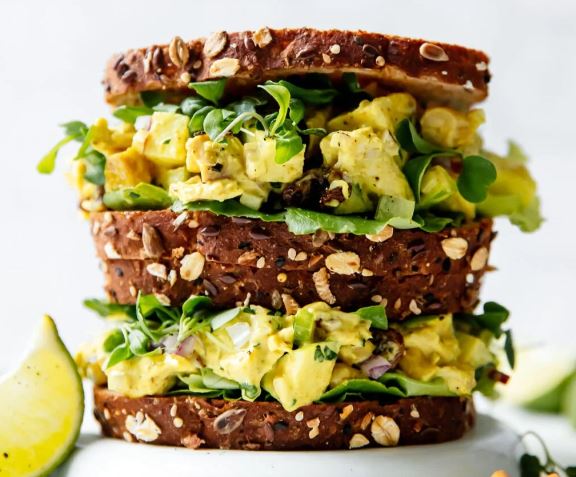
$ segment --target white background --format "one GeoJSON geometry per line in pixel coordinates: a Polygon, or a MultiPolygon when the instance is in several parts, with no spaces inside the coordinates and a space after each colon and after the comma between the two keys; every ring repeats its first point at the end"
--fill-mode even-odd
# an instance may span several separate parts
{"type": "Polygon", "coordinates": [[[523,343],[544,342],[575,348],[576,316],[573,310],[576,293],[576,228],[575,224],[576,160],[574,156],[576,129],[576,3],[569,0],[429,1],[311,1],[226,1],[126,1],[0,0],[0,368],[14,362],[40,316],[47,312],[55,317],[65,341],[73,349],[99,326],[96,318],[80,305],[84,297],[101,296],[101,279],[86,223],[77,215],[75,193],[65,185],[63,160],[50,178],[35,173],[35,162],[62,136],[57,124],[74,119],[89,121],[108,113],[100,83],[104,64],[112,52],[169,40],[176,34],[188,39],[219,30],[253,29],[262,26],[304,26],[363,29],[458,43],[485,50],[492,58],[491,98],[485,105],[488,122],[483,128],[486,144],[502,152],[507,138],[514,138],[530,153],[532,172],[538,180],[547,222],[540,232],[525,236],[501,221],[491,262],[500,270],[487,276],[483,297],[501,302],[512,309],[515,334],[523,343]]]}

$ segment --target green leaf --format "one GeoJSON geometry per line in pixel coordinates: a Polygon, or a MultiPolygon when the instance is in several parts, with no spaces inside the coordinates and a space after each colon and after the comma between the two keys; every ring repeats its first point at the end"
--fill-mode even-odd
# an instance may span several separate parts
{"type": "Polygon", "coordinates": [[[384,330],[388,330],[388,321],[386,313],[385,307],[378,305],[371,306],[360,308],[355,312],[362,318],[371,321],[372,327],[377,329],[384,330]]]}
{"type": "Polygon", "coordinates": [[[137,318],[139,313],[144,319],[154,315],[162,321],[168,320],[171,321],[175,321],[179,320],[180,314],[177,309],[169,307],[161,303],[155,295],[150,294],[146,295],[139,293],[137,299],[136,306],[137,318]]]}
{"type": "Polygon", "coordinates": [[[411,200],[400,197],[390,196],[385,195],[385,196],[380,197],[376,210],[375,217],[376,219],[399,229],[407,229],[420,227],[419,223],[412,219],[414,214],[415,206],[415,202],[411,200]]]}
{"type": "Polygon", "coordinates": [[[212,301],[209,297],[205,296],[197,296],[193,295],[188,298],[182,305],[182,314],[185,316],[191,316],[199,310],[208,309],[212,307],[212,301]]]}
{"type": "Polygon", "coordinates": [[[318,362],[323,362],[325,359],[324,354],[322,350],[320,345],[317,345],[315,348],[314,356],[314,360],[318,362]]]}
{"type": "Polygon", "coordinates": [[[158,104],[153,107],[153,111],[157,112],[161,112],[176,113],[178,112],[180,108],[179,105],[172,104],[166,103],[162,103],[158,104]]]}
{"type": "Polygon", "coordinates": [[[140,97],[144,105],[149,108],[152,108],[165,101],[166,97],[165,93],[157,91],[145,91],[140,93],[140,97]]]}
{"type": "Polygon", "coordinates": [[[249,401],[253,401],[259,397],[261,393],[261,387],[253,385],[244,383],[239,383],[242,391],[242,399],[249,401]]]}
{"type": "Polygon", "coordinates": [[[467,201],[474,203],[479,203],[486,199],[489,187],[496,179],[497,172],[495,166],[488,160],[481,156],[468,156],[463,159],[463,167],[457,179],[457,186],[460,193],[467,201]]]}
{"type": "Polygon", "coordinates": [[[91,126],[86,133],[82,139],[82,143],[75,156],[74,159],[75,160],[85,157],[88,153],[94,151],[91,145],[93,134],[94,134],[95,126],[91,126]]]}
{"type": "Polygon", "coordinates": [[[281,130],[276,136],[276,147],[275,162],[279,164],[285,163],[301,152],[304,147],[301,136],[295,131],[281,130]]]}
{"type": "Polygon", "coordinates": [[[211,102],[215,105],[217,105],[224,93],[227,81],[224,77],[223,79],[200,82],[194,82],[187,85],[196,92],[200,96],[211,102]]]}
{"type": "Polygon", "coordinates": [[[136,318],[135,305],[125,305],[107,302],[107,301],[96,299],[87,299],[83,301],[83,305],[87,308],[95,312],[100,316],[104,318],[115,315],[125,315],[128,317],[135,319],[136,318]]]}
{"type": "Polygon", "coordinates": [[[289,112],[289,116],[292,121],[296,125],[304,118],[305,112],[305,107],[303,102],[299,99],[291,98],[290,103],[289,112]]]}
{"type": "Polygon", "coordinates": [[[278,114],[273,124],[270,129],[270,134],[274,135],[279,128],[283,125],[286,119],[290,105],[290,101],[291,97],[290,92],[286,87],[278,83],[275,83],[271,81],[267,81],[264,85],[258,85],[258,87],[262,89],[272,96],[279,106],[278,114]]]}
{"type": "Polygon", "coordinates": [[[510,312],[506,308],[499,304],[494,302],[487,302],[484,305],[482,314],[475,315],[473,314],[460,313],[454,316],[460,321],[464,323],[473,330],[477,332],[485,329],[489,331],[495,338],[499,338],[505,333],[501,326],[508,320],[510,312]]]}
{"type": "Polygon", "coordinates": [[[565,467],[565,472],[567,476],[568,477],[576,477],[576,466],[565,467]]]}
{"type": "Polygon", "coordinates": [[[336,360],[338,354],[329,347],[327,346],[322,347],[320,344],[315,347],[314,360],[319,362],[330,361],[336,360]]]}
{"type": "Polygon", "coordinates": [[[445,149],[439,146],[433,144],[425,140],[418,132],[415,126],[410,119],[404,119],[397,125],[396,137],[402,149],[412,154],[429,154],[441,152],[452,152],[448,149],[445,149]]]}
{"type": "Polygon", "coordinates": [[[209,113],[216,109],[212,106],[205,106],[195,111],[190,120],[188,126],[190,133],[193,134],[204,130],[204,123],[205,119],[209,113]]]}
{"type": "Polygon", "coordinates": [[[302,135],[312,135],[322,137],[326,136],[328,133],[326,129],[322,128],[309,128],[305,129],[298,129],[298,132],[302,135]]]}
{"type": "Polygon", "coordinates": [[[111,353],[115,349],[120,346],[121,346],[125,343],[125,339],[124,335],[120,329],[115,329],[109,334],[104,341],[102,347],[105,353],[111,353]]]}
{"type": "Polygon", "coordinates": [[[170,394],[187,394],[200,395],[207,398],[223,397],[224,395],[223,390],[216,390],[207,388],[203,381],[203,377],[198,374],[183,376],[185,375],[179,375],[178,378],[181,381],[187,386],[187,390],[176,390],[171,392],[170,394]]]}
{"type": "Polygon", "coordinates": [[[448,217],[444,217],[436,216],[427,212],[426,214],[418,214],[414,216],[414,221],[420,223],[420,229],[426,232],[431,233],[436,233],[442,230],[447,226],[453,223],[455,219],[448,217]]]}
{"type": "MultiPolygon", "coordinates": [[[[286,222],[290,232],[299,235],[314,233],[318,230],[337,233],[350,233],[358,235],[377,234],[388,224],[398,227],[407,228],[421,227],[421,224],[415,221],[409,221],[401,217],[390,217],[386,220],[373,220],[351,215],[347,216],[342,216],[296,208],[289,208],[284,212],[268,213],[252,209],[241,204],[233,199],[223,201],[201,201],[184,204],[176,202],[171,209],[177,212],[181,212],[185,210],[194,211],[209,211],[215,214],[230,217],[243,217],[262,220],[268,222],[286,222]]],[[[447,223],[448,219],[444,219],[441,223],[447,223]]],[[[432,225],[438,226],[438,223],[432,225]]]]}
{"type": "Polygon", "coordinates": [[[483,328],[487,329],[498,339],[503,333],[502,324],[508,320],[510,313],[505,307],[495,302],[486,302],[483,307],[483,314],[479,315],[474,318],[483,328]]]}
{"type": "Polygon", "coordinates": [[[113,116],[125,122],[130,124],[134,124],[137,118],[141,116],[151,115],[154,111],[150,108],[145,106],[129,106],[123,105],[118,108],[113,112],[113,116]]]}
{"type": "Polygon", "coordinates": [[[442,379],[438,378],[429,382],[425,382],[413,379],[399,373],[393,372],[387,372],[378,381],[367,379],[354,379],[346,381],[324,393],[320,400],[325,401],[344,400],[349,396],[361,396],[364,398],[374,395],[384,395],[400,397],[423,396],[454,396],[442,379]]]}
{"type": "Polygon", "coordinates": [[[186,204],[178,203],[174,204],[173,211],[180,212],[184,210],[195,211],[210,211],[217,215],[221,215],[229,217],[242,217],[262,220],[268,222],[282,222],[285,218],[285,213],[280,213],[270,214],[247,207],[232,199],[224,201],[200,201],[186,204]]]}
{"type": "Polygon", "coordinates": [[[218,375],[208,368],[201,369],[202,381],[205,387],[209,389],[222,389],[229,390],[240,389],[240,385],[236,382],[232,380],[222,377],[218,375]]]}
{"type": "Polygon", "coordinates": [[[142,356],[148,353],[150,345],[150,339],[140,329],[134,329],[129,332],[128,337],[130,350],[133,355],[138,356],[142,356]]]}
{"type": "Polygon", "coordinates": [[[507,358],[509,365],[513,370],[515,366],[515,350],[513,342],[512,331],[508,329],[505,333],[505,339],[504,348],[507,358]]]}
{"type": "Polygon", "coordinates": [[[330,348],[327,346],[325,346],[324,349],[324,354],[325,360],[329,361],[333,361],[337,359],[338,354],[330,348]]]}
{"type": "Polygon", "coordinates": [[[104,185],[105,181],[105,169],[106,159],[104,155],[96,151],[92,151],[85,156],[84,159],[86,166],[86,170],[84,174],[84,179],[96,185],[104,185]]]}
{"type": "Polygon", "coordinates": [[[163,330],[162,326],[158,326],[158,321],[146,320],[152,316],[161,322],[171,322],[173,325],[179,318],[179,314],[176,309],[172,309],[161,304],[155,295],[143,295],[139,292],[136,303],[136,315],[139,328],[152,342],[159,342],[167,333],[163,330]]]}
{"type": "Polygon", "coordinates": [[[348,90],[353,93],[363,93],[365,92],[360,85],[356,74],[351,72],[347,72],[342,75],[342,80],[348,90]]]}
{"type": "Polygon", "coordinates": [[[108,369],[117,364],[123,361],[128,360],[134,356],[127,341],[123,345],[119,346],[109,355],[106,367],[108,369]]]}
{"type": "Polygon", "coordinates": [[[180,108],[183,114],[189,116],[193,116],[195,112],[199,110],[208,105],[208,103],[202,98],[195,96],[189,96],[183,100],[180,104],[180,108]]]}
{"type": "Polygon", "coordinates": [[[499,396],[495,389],[496,382],[494,381],[493,374],[495,367],[493,363],[491,363],[480,367],[475,370],[475,375],[476,385],[473,391],[478,392],[489,398],[494,398],[499,396]]]}
{"type": "Polygon", "coordinates": [[[386,222],[361,218],[352,216],[337,216],[330,214],[295,208],[290,208],[286,210],[285,221],[290,232],[297,235],[310,234],[320,230],[337,233],[350,233],[358,235],[373,234],[379,233],[387,224],[386,222]]]}
{"type": "Polygon", "coordinates": [[[227,105],[226,108],[235,112],[239,115],[243,113],[248,112],[252,113],[256,112],[256,107],[262,105],[267,104],[266,100],[258,97],[252,96],[246,96],[238,100],[233,102],[227,105]]]}
{"type": "Polygon", "coordinates": [[[141,183],[136,186],[131,188],[126,188],[115,191],[106,192],[103,198],[103,202],[109,209],[116,210],[158,210],[167,208],[172,205],[172,200],[166,191],[159,187],[146,183],[141,183]]]}
{"type": "Polygon", "coordinates": [[[62,147],[75,139],[75,136],[68,136],[61,140],[41,159],[37,165],[37,172],[44,174],[49,174],[53,172],[55,168],[56,159],[59,152],[62,147]]]}
{"type": "Polygon", "coordinates": [[[78,121],[73,121],[60,125],[64,130],[66,137],[59,141],[39,162],[36,167],[38,172],[44,174],[51,174],[54,170],[57,156],[61,148],[67,144],[75,140],[80,141],[84,141],[85,136],[88,134],[88,128],[85,123],[78,121]]]}
{"type": "Polygon", "coordinates": [[[225,129],[226,125],[222,109],[212,109],[206,116],[203,123],[203,129],[210,138],[213,142],[217,136],[225,129]]]}
{"type": "Polygon", "coordinates": [[[331,103],[334,98],[338,93],[338,91],[331,88],[317,89],[300,87],[290,82],[281,79],[278,83],[287,89],[292,96],[301,100],[308,104],[315,105],[322,105],[331,103]]]}
{"type": "Polygon", "coordinates": [[[64,130],[65,136],[74,136],[78,140],[82,140],[87,135],[89,130],[88,126],[84,123],[80,121],[71,121],[60,125],[64,130]]]}
{"type": "Polygon", "coordinates": [[[420,201],[420,195],[422,180],[426,171],[435,155],[433,153],[429,155],[419,156],[407,161],[403,169],[404,174],[410,185],[417,201],[420,201]]]}
{"type": "Polygon", "coordinates": [[[523,454],[520,460],[520,465],[521,477],[539,477],[541,470],[544,470],[539,460],[536,456],[528,454],[523,454]]]}

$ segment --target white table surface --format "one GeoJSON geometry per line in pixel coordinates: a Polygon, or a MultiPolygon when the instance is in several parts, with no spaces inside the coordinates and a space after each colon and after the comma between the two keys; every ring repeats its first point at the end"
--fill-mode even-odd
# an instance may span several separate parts
{"type": "MultiPolygon", "coordinates": [[[[559,416],[530,413],[503,403],[489,401],[481,397],[476,397],[476,406],[480,414],[493,417],[505,426],[499,427],[485,417],[481,417],[479,428],[459,442],[449,445],[412,447],[418,451],[399,449],[399,453],[385,454],[399,459],[386,460],[386,464],[400,466],[403,459],[420,461],[413,469],[419,469],[433,461],[436,469],[443,468],[445,477],[465,475],[455,471],[459,467],[445,467],[453,455],[460,455],[459,465],[467,465],[466,453],[489,452],[484,456],[504,468],[511,463],[498,451],[493,451],[500,446],[516,460],[521,450],[511,443],[510,430],[517,436],[529,431],[537,432],[545,441],[553,457],[562,465],[576,465],[576,432],[565,419],[559,416]]],[[[118,464],[118,474],[95,472],[82,477],[112,477],[123,475],[120,470],[129,460],[134,470],[135,460],[140,462],[139,466],[144,470],[148,466],[165,470],[175,470],[180,464],[184,469],[190,462],[209,467],[214,457],[226,458],[230,466],[246,465],[254,460],[254,452],[229,454],[216,451],[203,451],[194,458],[189,450],[158,448],[154,446],[136,445],[99,437],[99,427],[92,415],[91,390],[88,384],[85,388],[87,399],[86,411],[80,443],[84,450],[79,451],[57,477],[67,477],[75,474],[69,472],[87,468],[91,462],[103,458],[118,464]]],[[[303,465],[310,465],[304,453],[274,453],[278,462],[277,470],[294,465],[295,460],[303,465]]],[[[312,459],[311,462],[322,466],[333,465],[336,470],[341,466],[349,465],[350,452],[326,453],[336,459],[312,459]]],[[[362,451],[363,457],[370,458],[373,465],[382,470],[381,454],[362,451]]],[[[534,440],[529,440],[525,442],[529,451],[538,453],[539,449],[534,440]]],[[[421,474],[409,474],[410,467],[395,467],[402,470],[402,476],[421,474]]],[[[332,477],[343,475],[359,475],[371,477],[367,474],[332,474],[332,477]]],[[[251,476],[267,475],[263,469],[261,474],[246,474],[251,476]]],[[[363,469],[351,466],[358,472],[363,469]]],[[[235,477],[240,477],[244,474],[235,473],[235,477]]],[[[274,477],[284,477],[280,472],[274,477]]],[[[353,456],[361,456],[356,451],[353,456]]],[[[477,474],[464,474],[470,477],[477,474]]],[[[147,477],[146,473],[138,476],[147,477]]]]}
{"type": "Polygon", "coordinates": [[[93,434],[84,434],[79,441],[79,447],[70,459],[53,477],[122,477],[128,475],[136,475],[140,477],[154,477],[166,475],[215,477],[230,473],[237,477],[291,477],[302,474],[337,477],[351,476],[378,477],[385,475],[397,475],[405,477],[444,477],[448,476],[487,477],[497,470],[505,470],[510,477],[518,477],[517,460],[522,451],[517,435],[509,428],[491,417],[480,415],[476,427],[460,440],[434,445],[335,451],[300,452],[265,452],[218,450],[194,450],[129,443],[118,440],[98,438],[93,434]]]}

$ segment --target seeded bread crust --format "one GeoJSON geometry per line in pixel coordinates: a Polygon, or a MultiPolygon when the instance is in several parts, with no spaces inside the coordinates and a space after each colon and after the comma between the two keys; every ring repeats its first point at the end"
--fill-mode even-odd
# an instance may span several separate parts
{"type": "Polygon", "coordinates": [[[277,271],[296,270],[316,271],[325,266],[337,267],[341,272],[366,270],[376,275],[396,274],[402,276],[417,274],[433,275],[440,266],[455,271],[484,271],[486,264],[478,270],[471,270],[471,262],[477,251],[484,246],[488,252],[493,235],[491,219],[481,219],[456,228],[450,227],[436,233],[429,233],[418,229],[406,230],[388,228],[379,236],[364,236],[349,234],[330,234],[321,231],[314,234],[297,235],[290,233],[285,223],[242,218],[231,218],[207,212],[189,212],[178,214],[168,210],[156,211],[108,212],[91,214],[91,230],[98,257],[104,260],[115,259],[134,260],[182,257],[193,252],[200,252],[207,261],[264,268],[272,268],[277,271]],[[447,256],[446,240],[455,237],[465,239],[464,256],[449,265],[442,265],[447,256]],[[345,270],[346,263],[350,263],[350,270],[345,270]],[[340,255],[343,251],[354,255],[340,255]]]}
{"type": "Polygon", "coordinates": [[[218,31],[207,38],[185,41],[176,36],[168,45],[155,45],[148,48],[133,49],[112,57],[106,67],[104,81],[106,101],[115,106],[137,102],[139,92],[163,90],[191,93],[187,86],[190,81],[203,81],[223,77],[230,77],[229,87],[245,87],[270,79],[308,73],[322,73],[338,77],[345,72],[353,72],[366,79],[375,81],[387,89],[406,90],[425,100],[465,108],[486,98],[490,76],[487,66],[489,60],[485,53],[459,46],[361,31],[317,30],[309,28],[287,29],[273,29],[263,28],[257,31],[231,32],[218,31]]]}
{"type": "Polygon", "coordinates": [[[188,447],[192,449],[205,448],[256,450],[326,450],[439,443],[459,439],[474,425],[475,413],[472,399],[455,397],[420,397],[400,399],[386,403],[375,401],[345,402],[330,404],[313,404],[292,412],[285,411],[278,402],[229,401],[183,396],[147,397],[132,399],[96,386],[94,390],[94,415],[101,425],[103,435],[133,442],[143,442],[151,444],[188,447]]]}

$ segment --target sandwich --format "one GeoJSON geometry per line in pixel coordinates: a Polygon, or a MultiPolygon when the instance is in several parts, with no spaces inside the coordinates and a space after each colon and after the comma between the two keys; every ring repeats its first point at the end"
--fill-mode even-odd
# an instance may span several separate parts
{"type": "Polygon", "coordinates": [[[461,438],[474,424],[473,392],[492,396],[514,362],[512,335],[506,324],[508,309],[491,301],[478,310],[480,285],[489,266],[494,217],[504,217],[525,232],[536,230],[542,222],[537,193],[522,150],[513,142],[504,156],[486,150],[478,130],[486,116],[474,106],[486,98],[489,80],[488,57],[480,51],[452,45],[357,31],[264,28],[236,33],[221,31],[202,39],[185,41],[176,36],[169,44],[131,50],[113,57],[106,66],[103,85],[113,118],[99,119],[91,125],[76,121],[64,124],[65,136],[39,163],[40,173],[52,172],[59,149],[68,142],[80,143],[67,174],[79,193],[79,208],[88,219],[104,278],[106,300],[88,299],[84,304],[106,320],[106,332],[77,352],[78,367],[94,384],[94,413],[106,436],[160,445],[249,450],[343,449],[437,443],[461,438]]]}

